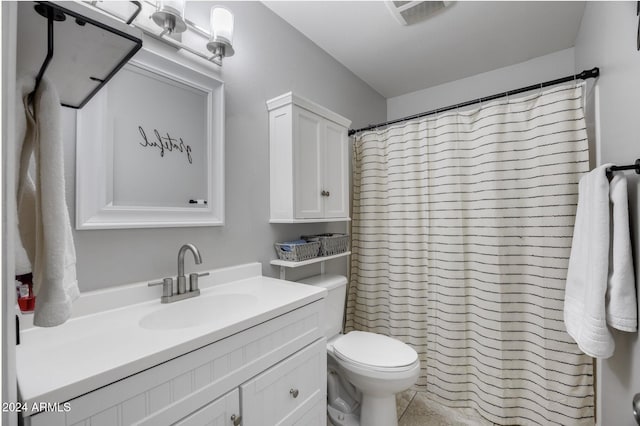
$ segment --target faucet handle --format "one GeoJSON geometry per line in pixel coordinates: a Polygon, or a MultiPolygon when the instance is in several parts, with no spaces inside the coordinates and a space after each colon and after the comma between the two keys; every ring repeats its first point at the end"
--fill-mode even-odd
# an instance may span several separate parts
{"type": "Polygon", "coordinates": [[[204,273],[192,273],[189,275],[190,287],[190,291],[194,291],[199,290],[198,278],[201,277],[210,275],[209,271],[204,273]]]}
{"type": "Polygon", "coordinates": [[[148,285],[149,286],[163,285],[163,297],[171,297],[173,294],[173,279],[169,277],[170,278],[165,278],[161,281],[155,282],[149,282],[148,285]]]}

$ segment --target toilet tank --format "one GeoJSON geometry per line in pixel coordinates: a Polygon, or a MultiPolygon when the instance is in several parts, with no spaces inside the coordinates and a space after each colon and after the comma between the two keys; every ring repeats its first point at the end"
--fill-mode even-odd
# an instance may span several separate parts
{"type": "Polygon", "coordinates": [[[326,322],[325,331],[325,337],[329,339],[342,332],[342,328],[344,315],[347,284],[347,277],[340,275],[327,274],[314,276],[298,281],[301,283],[327,288],[328,294],[325,300],[325,318],[326,322]]]}

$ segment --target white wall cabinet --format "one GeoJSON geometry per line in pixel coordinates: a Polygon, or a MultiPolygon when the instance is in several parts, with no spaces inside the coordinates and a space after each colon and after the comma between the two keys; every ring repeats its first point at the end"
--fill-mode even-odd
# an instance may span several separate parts
{"type": "Polygon", "coordinates": [[[276,223],[318,222],[327,221],[349,221],[349,152],[347,131],[351,121],[323,107],[290,92],[266,102],[269,111],[270,141],[270,221],[276,223]]]}
{"type": "Polygon", "coordinates": [[[188,353],[69,401],[70,410],[50,411],[38,413],[24,419],[25,426],[123,426],[128,425],[151,426],[175,425],[186,426],[222,425],[226,426],[303,425],[326,425],[326,340],[323,335],[324,300],[320,300],[188,353]]]}

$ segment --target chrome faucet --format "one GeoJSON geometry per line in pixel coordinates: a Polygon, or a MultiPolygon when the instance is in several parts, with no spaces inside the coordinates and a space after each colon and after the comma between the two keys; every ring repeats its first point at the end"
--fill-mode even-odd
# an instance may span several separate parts
{"type": "Polygon", "coordinates": [[[174,294],[173,287],[174,278],[165,278],[161,281],[148,283],[148,286],[163,285],[163,294],[161,298],[161,303],[169,303],[197,296],[200,294],[198,283],[198,278],[209,275],[209,273],[193,273],[189,274],[189,291],[186,287],[186,277],[184,274],[184,256],[187,251],[192,251],[196,264],[201,264],[202,261],[200,253],[196,246],[192,244],[184,244],[180,249],[178,253],[178,274],[176,280],[177,291],[174,294]]]}
{"type": "MultiPolygon", "coordinates": [[[[180,249],[178,253],[178,265],[177,288],[178,294],[182,294],[186,292],[186,278],[184,274],[184,258],[185,254],[189,249],[193,254],[196,264],[201,264],[202,262],[200,253],[198,249],[192,244],[184,244],[180,249]]],[[[196,285],[194,290],[193,285],[190,285],[190,291],[199,290],[196,285]]]]}

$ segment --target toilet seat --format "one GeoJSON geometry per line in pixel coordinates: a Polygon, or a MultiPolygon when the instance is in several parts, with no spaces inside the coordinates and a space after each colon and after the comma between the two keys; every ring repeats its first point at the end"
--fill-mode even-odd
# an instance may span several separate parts
{"type": "Polygon", "coordinates": [[[397,372],[409,370],[413,368],[418,360],[418,356],[415,350],[401,341],[380,334],[357,331],[353,331],[340,337],[333,342],[333,354],[341,361],[363,369],[381,372],[397,372]]]}

